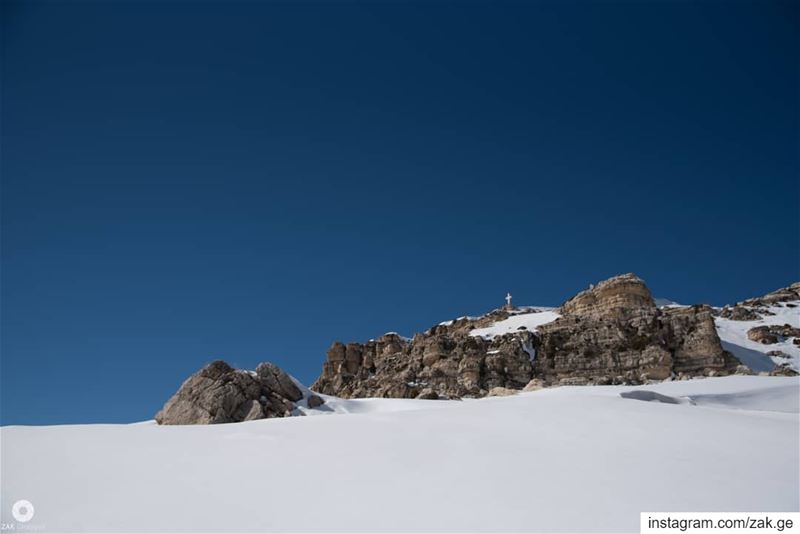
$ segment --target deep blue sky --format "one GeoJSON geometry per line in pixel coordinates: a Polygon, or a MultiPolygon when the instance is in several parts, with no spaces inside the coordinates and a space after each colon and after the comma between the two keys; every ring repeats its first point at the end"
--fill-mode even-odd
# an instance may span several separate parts
{"type": "Polygon", "coordinates": [[[2,424],[125,422],[149,419],[189,374],[216,357],[247,368],[270,359],[308,384],[317,376],[331,341],[365,340],[393,329],[407,335],[453,316],[482,313],[500,304],[509,289],[520,303],[556,305],[590,283],[629,270],[645,278],[655,294],[685,303],[728,303],[787,285],[798,277],[798,3],[574,2],[389,4],[27,2],[2,4],[2,424]]]}

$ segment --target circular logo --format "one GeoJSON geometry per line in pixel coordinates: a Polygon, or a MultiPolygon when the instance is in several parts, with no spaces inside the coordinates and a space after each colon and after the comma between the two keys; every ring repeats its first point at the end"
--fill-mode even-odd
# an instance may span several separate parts
{"type": "Polygon", "coordinates": [[[17,521],[21,523],[25,523],[29,521],[33,518],[34,514],[34,507],[32,503],[26,500],[19,500],[14,503],[12,509],[12,515],[17,521]]]}

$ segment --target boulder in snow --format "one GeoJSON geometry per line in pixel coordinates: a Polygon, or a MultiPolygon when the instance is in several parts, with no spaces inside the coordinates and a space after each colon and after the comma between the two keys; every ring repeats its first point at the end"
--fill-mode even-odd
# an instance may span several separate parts
{"type": "Polygon", "coordinates": [[[303,393],[290,376],[272,363],[261,363],[255,372],[235,369],[222,360],[211,363],[188,378],[155,416],[158,424],[177,425],[230,423],[291,415],[296,406],[295,402],[303,398],[303,393]]]}

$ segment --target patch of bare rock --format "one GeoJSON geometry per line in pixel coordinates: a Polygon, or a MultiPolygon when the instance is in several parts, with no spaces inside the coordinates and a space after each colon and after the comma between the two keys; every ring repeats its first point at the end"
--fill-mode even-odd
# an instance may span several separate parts
{"type": "Polygon", "coordinates": [[[787,338],[800,338],[800,328],[793,327],[787,323],[783,325],[768,325],[755,327],[747,331],[748,338],[753,341],[764,344],[775,344],[787,338]]]}
{"type": "Polygon", "coordinates": [[[791,284],[789,287],[779,289],[769,293],[761,297],[754,298],[743,301],[740,305],[751,306],[766,306],[779,305],[800,300],[800,282],[791,284]]]}
{"type": "Polygon", "coordinates": [[[775,315],[767,308],[771,306],[784,306],[792,308],[796,306],[793,302],[800,300],[800,281],[787,287],[776,290],[760,297],[745,300],[732,306],[725,306],[718,312],[719,316],[727,319],[741,321],[750,321],[762,319],[765,316],[775,315]]]}

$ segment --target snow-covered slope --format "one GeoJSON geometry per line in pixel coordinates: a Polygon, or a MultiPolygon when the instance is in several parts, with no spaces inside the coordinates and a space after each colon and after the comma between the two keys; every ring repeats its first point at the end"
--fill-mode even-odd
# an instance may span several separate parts
{"type": "Polygon", "coordinates": [[[684,305],[665,298],[654,298],[654,301],[657,307],[661,308],[680,307],[684,307],[684,305]]]}
{"type": "Polygon", "coordinates": [[[515,332],[523,328],[535,333],[537,327],[551,322],[557,319],[560,315],[555,308],[539,307],[524,307],[520,313],[514,314],[506,319],[496,322],[488,327],[475,329],[470,332],[470,335],[482,337],[485,339],[491,339],[496,336],[515,332]]]}
{"type": "Polygon", "coordinates": [[[642,386],[560,387],[509,397],[463,401],[371,400],[345,401],[329,398],[332,411],[362,414],[302,417],[213,426],[95,425],[2,428],[2,522],[14,501],[25,498],[35,504],[36,514],[29,526],[43,525],[47,531],[159,532],[336,531],[550,531],[638,531],[640,511],[798,511],[800,496],[798,378],[736,376],[642,386]]]}
{"type": "Polygon", "coordinates": [[[443,402],[431,402],[412,399],[378,398],[367,398],[345,399],[313,392],[292,376],[291,378],[304,394],[303,399],[296,403],[297,408],[293,415],[317,416],[322,415],[384,413],[424,409],[445,408],[449,403],[443,402]],[[324,399],[325,403],[314,408],[308,408],[308,399],[312,394],[324,399]]]}
{"type": "Polygon", "coordinates": [[[733,354],[746,365],[756,372],[769,372],[778,364],[787,364],[800,373],[800,346],[794,344],[791,339],[785,339],[773,344],[762,344],[748,339],[747,332],[756,326],[788,324],[795,327],[800,326],[800,301],[791,301],[783,305],[771,306],[765,308],[774,315],[763,315],[763,319],[752,321],[739,321],[716,317],[715,321],[718,333],[724,348],[733,354]],[[789,358],[783,358],[767,355],[767,352],[779,351],[785,354],[789,358]],[[795,305],[791,307],[786,304],[795,305]]]}

